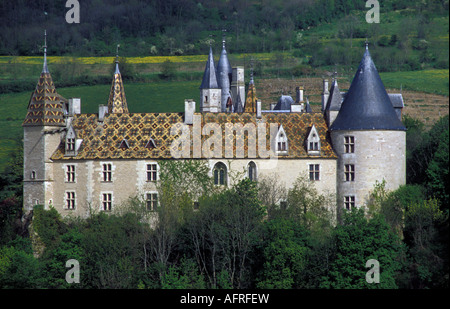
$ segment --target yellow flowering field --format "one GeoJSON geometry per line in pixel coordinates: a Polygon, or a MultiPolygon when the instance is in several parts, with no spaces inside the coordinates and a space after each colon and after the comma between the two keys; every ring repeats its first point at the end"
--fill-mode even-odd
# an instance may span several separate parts
{"type": "MultiPolygon", "coordinates": [[[[187,55],[185,56],[158,56],[136,57],[125,57],[128,63],[133,64],[159,64],[168,60],[175,63],[186,63],[203,62],[207,61],[208,55],[187,55]]],[[[48,56],[47,58],[49,63],[65,63],[74,61],[78,63],[90,65],[95,64],[109,64],[114,61],[115,57],[79,57],[57,56],[48,56]]],[[[0,56],[0,64],[10,64],[14,63],[19,64],[30,64],[28,65],[42,64],[43,56],[0,56]]],[[[269,53],[257,53],[253,54],[243,54],[229,55],[236,59],[253,58],[257,60],[264,61],[271,60],[273,55],[269,53]]]]}

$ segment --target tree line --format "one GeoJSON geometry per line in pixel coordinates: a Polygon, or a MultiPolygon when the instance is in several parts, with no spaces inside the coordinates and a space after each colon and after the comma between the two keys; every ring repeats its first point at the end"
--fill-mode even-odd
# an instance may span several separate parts
{"type": "MultiPolygon", "coordinates": [[[[335,213],[332,196],[319,194],[311,181],[299,176],[291,189],[286,190],[280,178],[268,176],[259,178],[258,183],[245,179],[228,188],[213,186],[206,163],[197,161],[161,161],[161,178],[158,184],[159,206],[155,212],[148,211],[145,198],[138,194],[116,207],[112,213],[92,211],[89,218],[61,217],[55,209],[44,210],[41,205],[34,208],[31,223],[21,219],[20,186],[4,186],[6,175],[18,172],[12,163],[10,171],[2,174],[2,201],[0,205],[0,287],[5,288],[132,288],[161,289],[190,288],[258,288],[266,289],[323,288],[448,288],[448,115],[425,132],[420,123],[412,119],[403,119],[407,128],[408,149],[407,156],[408,184],[388,193],[383,182],[375,184],[367,208],[335,213]],[[66,283],[65,276],[67,270],[65,262],[75,258],[81,265],[80,283],[66,283]],[[367,283],[365,262],[373,258],[381,264],[380,283],[367,283]]],[[[15,161],[19,171],[20,160],[15,161]]],[[[231,176],[240,179],[241,174],[231,176]]]]}
{"type": "MultiPolygon", "coordinates": [[[[263,0],[253,1],[231,0],[139,0],[127,2],[111,0],[85,0],[80,3],[80,24],[66,24],[65,17],[68,10],[65,6],[67,0],[17,0],[19,1],[0,1],[0,55],[42,55],[43,30],[47,28],[49,44],[49,53],[53,55],[98,56],[114,56],[116,44],[121,43],[121,49],[126,56],[160,55],[203,54],[210,34],[214,35],[213,39],[217,47],[221,45],[222,28],[226,30],[229,42],[228,46],[229,52],[268,52],[287,49],[298,43],[298,31],[324,23],[329,23],[347,15],[353,10],[366,10],[364,1],[342,0],[327,1],[295,0],[263,0]]],[[[388,0],[379,2],[383,11],[389,11],[398,9],[411,8],[420,14],[440,14],[448,10],[448,1],[401,1],[388,0]]],[[[350,21],[342,31],[355,37],[368,37],[366,32],[358,36],[350,21]]]]}

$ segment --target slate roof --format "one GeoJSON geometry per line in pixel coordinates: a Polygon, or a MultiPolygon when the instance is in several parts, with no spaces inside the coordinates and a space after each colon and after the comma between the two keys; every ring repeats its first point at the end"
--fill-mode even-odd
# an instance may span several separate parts
{"type": "MultiPolygon", "coordinates": [[[[76,156],[72,157],[65,156],[65,142],[64,139],[50,159],[54,160],[137,159],[172,159],[170,148],[172,143],[177,136],[170,135],[171,126],[183,126],[184,113],[123,113],[121,114],[106,114],[103,122],[98,122],[98,114],[83,114],[75,115],[72,121],[72,125],[76,132],[77,138],[83,140],[76,156]],[[126,140],[127,147],[123,147],[123,140],[126,140]],[[148,147],[153,145],[150,140],[154,141],[156,147],[148,147]]],[[[288,155],[282,157],[287,159],[300,158],[309,158],[305,142],[310,129],[314,124],[321,138],[321,158],[333,159],[337,158],[333,150],[328,136],[326,123],[321,113],[263,113],[261,121],[266,123],[266,144],[269,145],[270,137],[269,123],[275,123],[283,126],[289,141],[289,150],[288,155]]],[[[222,127],[223,152],[225,155],[225,126],[229,123],[253,124],[257,128],[256,113],[195,113],[201,117],[202,126],[207,123],[217,123],[222,127]]],[[[248,157],[247,150],[248,134],[244,134],[245,157],[248,157]]],[[[209,136],[202,136],[202,141],[206,140],[209,136]]]]}
{"type": "Polygon", "coordinates": [[[332,125],[329,130],[407,130],[398,118],[393,106],[370,55],[369,51],[367,47],[365,52],[352,82],[343,102],[339,113],[332,125]]]}
{"type": "Polygon", "coordinates": [[[294,101],[291,96],[283,95],[282,95],[278,101],[274,108],[274,110],[291,110],[291,106],[294,102],[294,101]]]}
{"type": "Polygon", "coordinates": [[[210,50],[203,77],[200,89],[217,89],[221,88],[218,85],[215,66],[214,63],[214,59],[212,49],[210,46],[210,50]]]}

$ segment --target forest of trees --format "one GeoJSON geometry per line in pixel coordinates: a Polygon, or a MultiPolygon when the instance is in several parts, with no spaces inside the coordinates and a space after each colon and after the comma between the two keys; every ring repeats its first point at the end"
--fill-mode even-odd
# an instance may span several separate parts
{"type": "MultiPolygon", "coordinates": [[[[256,0],[137,0],[124,2],[116,0],[80,0],[80,24],[67,24],[64,17],[69,9],[65,7],[66,0],[16,0],[18,1],[0,1],[0,55],[42,55],[43,29],[47,29],[49,39],[54,37],[49,45],[49,53],[53,55],[98,56],[111,56],[115,51],[116,44],[121,43],[121,51],[125,56],[200,54],[205,54],[205,42],[213,32],[215,41],[219,47],[223,28],[227,31],[229,53],[267,52],[287,50],[293,47],[299,47],[298,31],[346,17],[353,10],[366,10],[365,1],[343,0],[256,0]]],[[[385,0],[380,2],[383,12],[407,8],[412,10],[413,27],[426,28],[427,17],[434,14],[448,14],[448,0],[434,1],[385,0]]],[[[345,37],[371,38],[372,34],[362,29],[353,21],[349,19],[344,29],[335,29],[335,33],[345,37]]],[[[403,32],[412,30],[411,27],[404,27],[403,32]]],[[[389,37],[384,44],[389,43],[389,37]]]]}
{"type": "Polygon", "coordinates": [[[427,132],[419,121],[405,117],[404,122],[407,127],[407,184],[392,192],[386,192],[384,182],[376,184],[366,209],[355,209],[337,214],[340,222],[335,223],[336,214],[328,196],[318,194],[313,183],[300,177],[289,191],[283,190],[280,179],[266,177],[254,182],[247,179],[220,191],[208,176],[206,163],[195,161],[161,161],[161,178],[158,184],[160,206],[156,213],[147,211],[143,198],[137,195],[120,205],[111,213],[93,211],[88,219],[72,217],[62,218],[55,209],[44,210],[40,205],[33,209],[31,225],[29,217],[23,217],[21,198],[22,165],[20,156],[12,158],[10,166],[0,177],[0,288],[143,288],[147,289],[204,288],[254,288],[258,289],[333,288],[398,288],[407,289],[448,288],[449,275],[448,260],[449,229],[448,222],[449,119],[446,115],[427,132]],[[370,259],[378,260],[381,268],[380,283],[367,283],[365,262],[370,259]],[[80,283],[66,283],[66,262],[75,258],[80,264],[80,283]],[[273,203],[281,198],[287,201],[282,207],[273,203]],[[194,200],[198,200],[198,207],[193,207],[194,200]]]}

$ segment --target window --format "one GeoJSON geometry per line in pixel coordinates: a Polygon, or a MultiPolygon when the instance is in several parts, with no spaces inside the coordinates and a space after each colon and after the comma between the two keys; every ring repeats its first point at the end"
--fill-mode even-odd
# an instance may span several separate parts
{"type": "Polygon", "coordinates": [[[72,210],[75,209],[75,192],[71,191],[70,192],[66,192],[66,209],[72,210]]]}
{"type": "Polygon", "coordinates": [[[257,179],[257,172],[256,165],[253,161],[248,164],[248,178],[253,181],[256,181],[257,179]]]}
{"type": "Polygon", "coordinates": [[[199,208],[199,203],[200,202],[197,201],[193,202],[193,208],[194,210],[198,210],[199,208]]]}
{"type": "Polygon", "coordinates": [[[355,208],[355,196],[345,196],[344,199],[344,205],[347,210],[351,210],[354,206],[355,208]]]}
{"type": "Polygon", "coordinates": [[[345,176],[345,181],[354,181],[355,179],[355,166],[352,164],[346,164],[345,167],[345,172],[344,170],[345,176]]]}
{"type": "Polygon", "coordinates": [[[288,153],[288,149],[289,145],[288,144],[288,140],[285,132],[281,124],[277,134],[275,141],[276,139],[276,150],[278,155],[287,155],[288,153]]]}
{"type": "Polygon", "coordinates": [[[214,184],[217,185],[227,185],[227,170],[226,165],[220,162],[215,165],[213,170],[214,184]]]}
{"type": "Polygon", "coordinates": [[[156,181],[157,179],[157,164],[147,164],[147,181],[156,181]]]}
{"type": "Polygon", "coordinates": [[[320,172],[320,165],[318,164],[310,164],[309,167],[309,179],[312,181],[316,181],[320,180],[320,176],[319,178],[320,172]]]}
{"type": "Polygon", "coordinates": [[[66,182],[75,182],[75,165],[67,165],[66,168],[66,182]]]}
{"type": "Polygon", "coordinates": [[[311,150],[318,151],[319,149],[319,143],[317,142],[310,142],[309,149],[311,150]]]}
{"type": "Polygon", "coordinates": [[[67,150],[70,151],[75,151],[75,139],[73,138],[68,138],[67,141],[67,150]]]}
{"type": "Polygon", "coordinates": [[[110,193],[103,193],[102,196],[102,210],[107,211],[111,211],[112,209],[112,194],[110,193]]]}
{"type": "Polygon", "coordinates": [[[111,182],[112,180],[112,164],[103,164],[103,182],[111,182]]]}
{"type": "Polygon", "coordinates": [[[344,141],[345,153],[354,153],[354,146],[355,148],[354,141],[354,136],[344,136],[344,141]]]}
{"type": "Polygon", "coordinates": [[[155,192],[151,192],[153,193],[147,193],[146,196],[146,204],[147,210],[151,211],[155,211],[158,205],[158,194],[155,192]]]}
{"type": "Polygon", "coordinates": [[[33,170],[31,173],[30,178],[33,180],[37,179],[36,178],[36,171],[33,170]]]}
{"type": "Polygon", "coordinates": [[[307,150],[309,155],[311,155],[315,156],[320,155],[320,147],[321,149],[320,141],[320,137],[317,130],[314,125],[313,125],[307,139],[307,150]]]}

